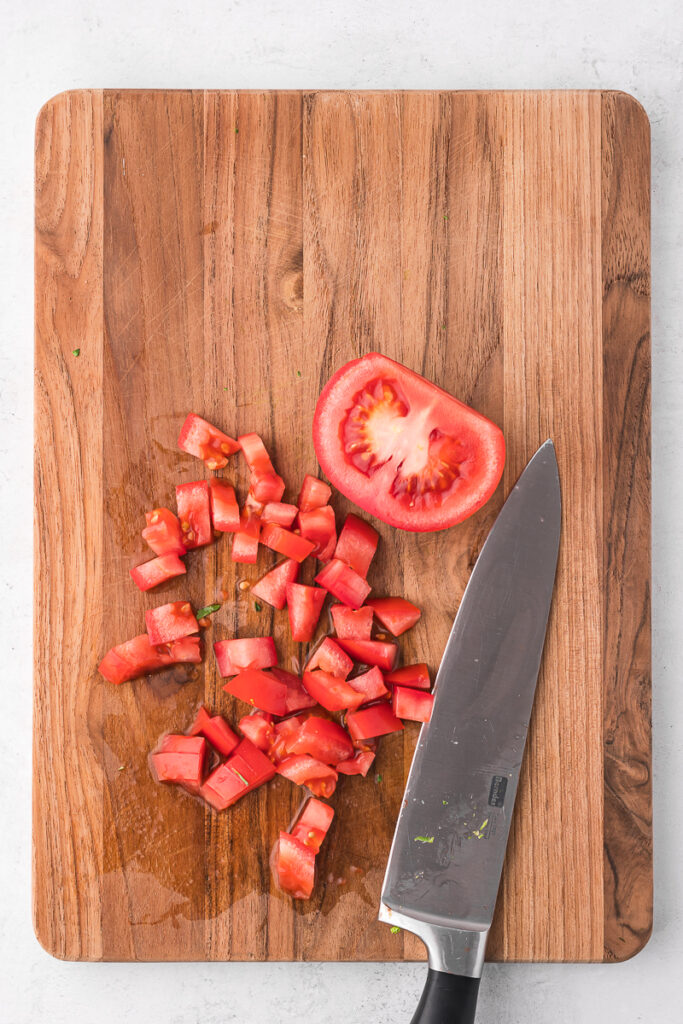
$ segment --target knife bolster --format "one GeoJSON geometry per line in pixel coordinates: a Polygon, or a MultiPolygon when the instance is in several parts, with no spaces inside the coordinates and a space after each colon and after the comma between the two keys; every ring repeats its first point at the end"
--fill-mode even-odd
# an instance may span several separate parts
{"type": "Polygon", "coordinates": [[[488,929],[471,929],[447,928],[422,919],[414,918],[391,909],[384,903],[380,903],[379,920],[411,932],[421,938],[427,948],[429,968],[433,971],[470,978],[480,978],[483,969],[488,929]]]}

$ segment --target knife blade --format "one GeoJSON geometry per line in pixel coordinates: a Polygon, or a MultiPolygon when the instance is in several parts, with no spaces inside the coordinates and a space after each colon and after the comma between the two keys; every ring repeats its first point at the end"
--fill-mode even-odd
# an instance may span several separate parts
{"type": "Polygon", "coordinates": [[[557,564],[561,515],[560,483],[554,445],[549,439],[538,449],[510,493],[483,546],[463,595],[436,679],[432,720],[421,729],[394,835],[382,891],[379,919],[418,934],[427,945],[429,964],[427,984],[412,1024],[466,1024],[474,1019],[477,992],[503,864],[543,647],[557,564]]]}

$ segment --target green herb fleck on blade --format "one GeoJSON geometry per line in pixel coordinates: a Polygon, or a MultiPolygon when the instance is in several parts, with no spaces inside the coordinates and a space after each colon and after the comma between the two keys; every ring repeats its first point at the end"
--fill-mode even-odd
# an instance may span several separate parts
{"type": "Polygon", "coordinates": [[[396,926],[392,926],[390,930],[392,934],[396,934],[400,932],[401,931],[400,927],[396,926]]]}
{"type": "Polygon", "coordinates": [[[448,805],[448,801],[446,800],[442,800],[442,804],[443,806],[447,806],[448,805]]]}
{"type": "Polygon", "coordinates": [[[198,610],[196,614],[197,621],[203,619],[219,610],[221,606],[220,604],[213,604],[204,607],[198,610]]]}
{"type": "Polygon", "coordinates": [[[434,841],[434,836],[426,837],[428,836],[416,836],[413,841],[431,845],[434,841]]]}
{"type": "Polygon", "coordinates": [[[255,601],[254,603],[254,607],[257,612],[263,611],[262,610],[262,605],[259,601],[255,601]]]}
{"type": "Polygon", "coordinates": [[[79,357],[80,355],[80,348],[75,348],[77,349],[72,350],[72,354],[76,357],[79,357]]]}

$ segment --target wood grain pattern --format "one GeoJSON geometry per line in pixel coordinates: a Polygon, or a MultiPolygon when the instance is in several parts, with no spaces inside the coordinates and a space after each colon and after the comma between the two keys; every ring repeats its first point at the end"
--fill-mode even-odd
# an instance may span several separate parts
{"type": "MultiPolygon", "coordinates": [[[[226,596],[209,638],[274,632],[283,665],[298,665],[306,650],[289,642],[285,614],[257,610],[237,583],[258,576],[273,558],[263,551],[257,567],[235,571],[226,541],[188,558],[189,575],[145,596],[135,591],[127,570],[146,556],[140,534],[145,509],[173,501],[173,484],[205,473],[174,446],[179,424],[190,407],[234,432],[262,432],[295,498],[303,473],[318,471],[310,438],[311,413],[321,386],[342,362],[375,348],[413,367],[502,424],[510,448],[504,481],[491,502],[467,523],[442,535],[400,535],[379,523],[383,549],[372,578],[376,593],[399,591],[423,605],[423,620],[402,642],[406,657],[437,667],[458,602],[486,533],[518,472],[546,435],[556,439],[563,487],[564,519],[558,582],[489,957],[500,960],[614,960],[632,955],[646,940],[651,923],[651,821],[649,701],[649,160],[647,119],[631,98],[613,93],[84,92],[58,96],[40,112],[36,140],[36,588],[34,798],[34,919],[39,940],[55,955],[75,959],[418,959],[422,944],[375,922],[380,886],[417,729],[384,740],[376,764],[382,780],[347,780],[334,797],[337,816],[321,858],[315,899],[296,907],[271,886],[269,848],[298,805],[299,793],[281,777],[220,816],[151,781],[146,758],[161,731],[184,728],[201,700],[235,719],[235,703],[222,692],[211,654],[198,669],[181,668],[114,689],[94,669],[108,646],[140,631],[145,608],[187,595],[198,604],[226,596]]],[[[227,470],[243,491],[243,468],[227,470]]],[[[351,506],[337,498],[339,517],[351,506]]]]}

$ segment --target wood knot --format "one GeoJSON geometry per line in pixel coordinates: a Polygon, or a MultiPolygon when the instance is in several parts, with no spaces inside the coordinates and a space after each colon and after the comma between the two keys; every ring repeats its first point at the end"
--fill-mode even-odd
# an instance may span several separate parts
{"type": "Polygon", "coordinates": [[[300,269],[293,269],[284,273],[281,279],[280,288],[280,293],[282,300],[287,307],[298,312],[302,311],[303,307],[303,271],[300,269]]]}

